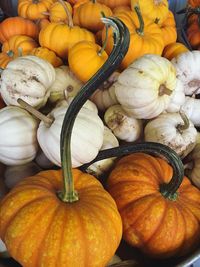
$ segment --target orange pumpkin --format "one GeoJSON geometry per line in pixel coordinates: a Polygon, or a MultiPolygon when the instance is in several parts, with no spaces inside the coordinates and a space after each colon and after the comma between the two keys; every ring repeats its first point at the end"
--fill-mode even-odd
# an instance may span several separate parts
{"type": "Polygon", "coordinates": [[[126,241],[133,246],[140,248],[144,252],[152,257],[165,258],[177,255],[184,255],[193,249],[199,244],[200,238],[200,191],[192,185],[185,176],[181,185],[182,179],[176,181],[177,177],[173,177],[173,181],[169,182],[172,177],[172,168],[165,160],[142,153],[136,153],[123,158],[118,162],[108,178],[108,190],[115,200],[117,204],[123,223],[123,236],[126,241]],[[180,186],[176,193],[176,189],[180,184],[180,186]]]}
{"type": "Polygon", "coordinates": [[[16,56],[12,51],[7,51],[9,52],[4,52],[0,53],[0,67],[1,69],[5,69],[8,63],[13,60],[16,56]]]}
{"type": "Polygon", "coordinates": [[[166,19],[163,23],[162,22],[161,29],[163,35],[164,43],[165,46],[171,43],[172,43],[176,42],[177,38],[176,24],[174,16],[172,12],[170,10],[166,19]]]}
{"type": "MultiPolygon", "coordinates": [[[[145,54],[156,54],[161,55],[164,47],[164,43],[162,35],[162,32],[160,28],[157,24],[153,23],[145,17],[142,18],[139,8],[135,6],[135,12],[131,11],[121,11],[114,15],[123,21],[128,28],[130,33],[130,42],[128,51],[121,64],[121,69],[124,69],[128,67],[128,65],[138,58],[145,54]]],[[[112,32],[109,28],[108,35],[108,42],[106,46],[106,51],[109,55],[111,53],[113,46],[112,32]]],[[[106,35],[106,31],[105,26],[102,32],[102,40],[104,41],[106,35]]]]}
{"type": "Polygon", "coordinates": [[[175,57],[182,53],[189,51],[189,50],[184,44],[177,42],[173,43],[172,43],[166,46],[163,51],[163,57],[167,58],[167,59],[171,60],[175,57]]]}
{"type": "MultiPolygon", "coordinates": [[[[52,22],[63,22],[67,23],[68,21],[68,17],[64,8],[63,9],[63,5],[60,2],[56,2],[50,7],[49,12],[49,20],[52,22]]],[[[72,13],[72,8],[70,4],[68,2],[64,1],[63,0],[63,4],[66,5],[70,13],[71,15],[72,13]]]]}
{"type": "Polygon", "coordinates": [[[198,0],[188,0],[188,5],[194,8],[197,7],[199,7],[200,5],[200,1],[198,0]]]}
{"type": "Polygon", "coordinates": [[[39,29],[39,31],[43,28],[47,26],[50,22],[48,19],[44,18],[42,19],[37,20],[37,24],[39,29]]]}
{"type": "Polygon", "coordinates": [[[20,17],[11,17],[4,20],[0,23],[0,42],[2,43],[6,41],[12,36],[21,34],[22,35],[26,35],[35,39],[37,39],[39,31],[38,28],[38,26],[33,22],[31,20],[20,17]]]}
{"type": "Polygon", "coordinates": [[[98,3],[96,0],[92,0],[90,1],[85,3],[79,6],[74,14],[73,19],[74,24],[92,31],[95,32],[99,31],[100,30],[104,27],[104,25],[101,20],[102,15],[101,12],[103,12],[106,17],[112,16],[112,12],[110,8],[103,4],[98,3]]]}
{"type": "Polygon", "coordinates": [[[18,15],[22,17],[27,18],[31,20],[35,20],[43,18],[45,18],[48,16],[44,13],[48,11],[50,7],[54,2],[54,0],[18,0],[18,15]]]}
{"type": "Polygon", "coordinates": [[[111,8],[112,9],[116,8],[114,7],[123,6],[130,6],[130,0],[98,0],[98,2],[107,6],[111,8]]]}
{"type": "Polygon", "coordinates": [[[196,49],[199,45],[200,47],[200,26],[198,21],[196,21],[194,22],[188,26],[187,31],[187,37],[189,42],[192,47],[192,48],[196,49]]]}
{"type": "Polygon", "coordinates": [[[79,6],[85,3],[91,1],[89,0],[80,0],[76,2],[73,6],[73,14],[74,14],[79,6]]]}
{"type": "Polygon", "coordinates": [[[19,48],[21,52],[21,55],[25,55],[34,48],[38,47],[38,45],[36,41],[32,38],[28,36],[24,35],[14,35],[7,40],[9,41],[4,42],[2,46],[2,52],[14,51],[12,52],[17,55],[19,54],[19,48]]]}
{"type": "Polygon", "coordinates": [[[63,63],[61,59],[55,54],[56,53],[52,51],[47,48],[43,47],[36,47],[38,48],[34,48],[32,51],[31,50],[29,54],[32,55],[36,56],[48,61],[49,62],[55,67],[58,67],[62,65],[63,63]]]}
{"type": "Polygon", "coordinates": [[[107,60],[108,56],[106,52],[98,45],[92,42],[84,41],[83,41],[76,44],[70,49],[69,48],[68,60],[69,66],[72,71],[76,76],[80,80],[84,82],[88,81],[100,68],[105,62],[107,60]]]}

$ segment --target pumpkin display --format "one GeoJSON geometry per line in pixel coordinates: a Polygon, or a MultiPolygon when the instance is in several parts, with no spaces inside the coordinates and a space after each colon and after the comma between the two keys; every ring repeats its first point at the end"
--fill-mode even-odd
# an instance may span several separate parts
{"type": "Polygon", "coordinates": [[[170,102],[172,93],[175,89],[177,84],[176,71],[171,62],[161,56],[148,54],[143,56],[136,60],[126,69],[119,75],[117,80],[114,84],[116,97],[118,101],[122,106],[122,107],[127,113],[135,118],[144,119],[149,119],[157,116],[165,110],[168,106],[170,102]]]}
{"type": "Polygon", "coordinates": [[[21,56],[23,56],[27,54],[32,50],[38,46],[37,42],[32,38],[28,36],[24,35],[13,35],[15,36],[11,36],[8,40],[3,43],[2,48],[2,52],[6,52],[4,53],[11,51],[15,54],[18,55],[20,52],[21,56]]]}
{"type": "Polygon", "coordinates": [[[18,8],[18,0],[1,0],[1,8],[5,15],[9,17],[13,17],[18,15],[17,6],[18,8]]]}
{"type": "Polygon", "coordinates": [[[170,11],[169,10],[167,18],[164,21],[161,26],[161,30],[163,35],[164,42],[164,46],[166,46],[172,43],[176,42],[177,38],[177,34],[176,25],[175,19],[173,13],[170,11]]]}
{"type": "Polygon", "coordinates": [[[24,164],[31,161],[35,158],[38,148],[38,144],[36,135],[38,126],[38,121],[34,118],[25,110],[19,107],[15,106],[8,106],[0,110],[0,135],[1,139],[0,148],[0,161],[6,165],[17,165],[24,164]]]}
{"type": "Polygon", "coordinates": [[[47,48],[43,47],[38,47],[33,49],[32,49],[29,54],[30,55],[36,56],[45,60],[52,64],[55,68],[61,66],[63,64],[62,59],[58,57],[55,53],[55,52],[52,51],[47,48]]]}
{"type": "Polygon", "coordinates": [[[70,13],[68,9],[65,5],[62,6],[64,6],[67,13],[68,19],[68,24],[64,23],[59,23],[53,22],[49,23],[46,27],[42,28],[39,34],[39,41],[40,45],[49,49],[53,51],[59,56],[62,58],[67,59],[69,49],[74,45],[79,42],[83,40],[91,41],[95,43],[95,38],[93,34],[89,31],[85,29],[78,26],[74,26],[72,18],[70,13]]]}
{"type": "MultiPolygon", "coordinates": [[[[82,106],[81,101],[85,102],[88,98],[79,96],[74,101],[78,101],[78,106],[72,102],[65,116],[63,126],[61,132],[61,147],[62,170],[50,170],[42,172],[21,182],[2,200],[0,208],[0,217],[1,221],[0,230],[0,236],[5,244],[11,256],[24,266],[42,266],[47,267],[59,265],[61,267],[67,266],[80,267],[93,267],[106,266],[113,256],[120,242],[122,233],[122,227],[121,218],[117,209],[115,202],[99,181],[90,175],[81,172],[80,170],[71,168],[71,159],[70,145],[72,128],[77,115],[82,106]],[[73,111],[73,115],[71,115],[71,107],[73,111]],[[12,206],[13,201],[17,204],[12,206]]],[[[93,84],[99,86],[110,74],[112,68],[116,68],[119,64],[128,48],[128,32],[124,26],[117,20],[107,19],[106,22],[113,22],[116,26],[115,30],[119,37],[116,43],[116,47],[113,52],[113,56],[106,66],[102,67],[100,74],[93,77],[92,82],[85,85],[85,90],[90,95],[94,89],[93,84]],[[126,34],[123,40],[122,31],[126,34]],[[119,50],[122,57],[118,58],[119,50]]]]}
{"type": "Polygon", "coordinates": [[[174,42],[176,43],[171,43],[166,46],[165,47],[163,51],[163,57],[167,58],[168,60],[172,60],[173,58],[178,56],[179,54],[189,51],[189,49],[183,44],[179,42],[174,42]]]}
{"type": "Polygon", "coordinates": [[[63,4],[66,5],[67,8],[71,15],[72,13],[72,9],[71,5],[67,1],[63,1],[63,3],[62,3],[58,1],[51,5],[51,7],[49,9],[49,20],[52,22],[63,22],[67,23],[68,21],[68,16],[67,16],[65,8],[64,9],[63,4]]]}
{"type": "Polygon", "coordinates": [[[28,19],[27,19],[17,16],[18,17],[13,17],[7,18],[0,23],[0,42],[2,43],[6,41],[12,36],[20,34],[22,35],[26,35],[35,39],[37,39],[39,32],[38,27],[35,23],[28,19]],[[14,28],[13,26],[14,24],[14,28]]]}
{"type": "Polygon", "coordinates": [[[54,2],[54,0],[18,0],[18,15],[25,18],[32,20],[36,20],[39,19],[44,18],[47,16],[44,14],[43,13],[48,11],[50,7],[54,2]]]}
{"type": "Polygon", "coordinates": [[[47,61],[35,56],[27,56],[19,57],[12,61],[8,63],[7,67],[3,71],[1,75],[1,94],[4,101],[7,105],[19,105],[17,101],[18,98],[21,98],[28,102],[31,105],[39,109],[41,107],[45,105],[50,94],[49,89],[55,79],[55,71],[52,65],[47,61]]]}
{"type": "Polygon", "coordinates": [[[74,12],[73,20],[74,24],[87,29],[91,31],[96,32],[102,29],[104,25],[101,20],[102,12],[103,12],[106,17],[112,16],[112,12],[110,8],[103,4],[99,3],[95,0],[91,0],[85,3],[84,3],[77,8],[75,14],[74,12]]]}
{"type": "Polygon", "coordinates": [[[86,41],[82,41],[77,43],[72,47],[69,50],[68,56],[68,60],[69,66],[72,71],[77,77],[79,79],[83,82],[87,82],[100,68],[105,62],[107,60],[108,56],[104,49],[104,47],[101,47],[97,44],[92,42],[86,41]],[[84,67],[87,66],[87,68],[84,67]]]}
{"type": "Polygon", "coordinates": [[[189,178],[178,179],[178,176],[174,174],[170,165],[163,159],[142,153],[136,153],[122,158],[116,164],[108,178],[107,185],[108,190],[115,200],[123,222],[123,238],[131,245],[138,248],[151,257],[160,258],[168,258],[170,257],[184,255],[193,250],[199,244],[200,238],[200,191],[190,183],[189,178]]]}

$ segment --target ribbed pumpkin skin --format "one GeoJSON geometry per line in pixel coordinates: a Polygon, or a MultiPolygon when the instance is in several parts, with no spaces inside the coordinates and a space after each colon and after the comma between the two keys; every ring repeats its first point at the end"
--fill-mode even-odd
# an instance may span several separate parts
{"type": "Polygon", "coordinates": [[[62,267],[70,266],[77,267],[105,267],[114,254],[118,246],[121,239],[122,229],[122,222],[115,203],[107,191],[105,191],[99,181],[92,176],[75,169],[74,168],[73,173],[76,189],[79,195],[79,200],[71,204],[62,202],[57,197],[55,193],[61,190],[62,182],[62,174],[60,170],[54,171],[45,171],[27,179],[20,183],[2,200],[0,207],[0,236],[5,243],[12,257],[25,267],[53,267],[57,266],[62,267]]]}
{"type": "Polygon", "coordinates": [[[39,31],[38,32],[38,28],[36,24],[30,20],[19,17],[12,17],[5,19],[0,25],[0,42],[2,43],[6,41],[12,36],[19,34],[26,35],[31,37],[35,39],[37,39],[39,31]]]}
{"type": "Polygon", "coordinates": [[[118,6],[126,6],[130,5],[130,0],[98,0],[98,2],[107,6],[111,8],[112,9],[118,6]]]}
{"type": "Polygon", "coordinates": [[[168,183],[172,176],[172,168],[167,162],[162,159],[139,153],[121,158],[111,173],[108,179],[108,190],[115,200],[123,222],[123,238],[130,244],[139,248],[144,252],[148,254],[152,257],[163,258],[186,253],[195,247],[200,242],[200,191],[192,185],[189,180],[185,177],[178,191],[178,197],[176,201],[171,201],[163,197],[159,190],[159,185],[163,183],[168,183]]]}
{"type": "Polygon", "coordinates": [[[176,43],[172,43],[166,46],[163,51],[163,57],[167,58],[167,59],[171,60],[175,57],[182,53],[189,51],[189,50],[184,44],[177,42],[176,43]]]}
{"type": "Polygon", "coordinates": [[[176,27],[175,19],[173,14],[170,10],[166,19],[163,23],[161,27],[162,35],[163,33],[164,44],[165,46],[171,43],[172,43],[176,42],[177,38],[177,34],[176,27]]]}
{"type": "Polygon", "coordinates": [[[15,58],[14,54],[13,56],[9,56],[7,53],[3,52],[1,53],[0,54],[0,67],[1,69],[5,69],[8,63],[14,59],[15,58]]]}

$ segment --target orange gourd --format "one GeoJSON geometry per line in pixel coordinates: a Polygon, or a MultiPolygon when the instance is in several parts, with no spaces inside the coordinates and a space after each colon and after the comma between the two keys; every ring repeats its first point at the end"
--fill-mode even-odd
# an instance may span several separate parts
{"type": "Polygon", "coordinates": [[[39,30],[39,31],[43,28],[47,26],[50,22],[48,19],[44,18],[43,19],[39,19],[37,22],[37,23],[39,30]]]}
{"type": "Polygon", "coordinates": [[[200,5],[200,1],[198,0],[188,0],[188,5],[194,8],[197,7],[199,7],[200,5]]]}
{"type": "Polygon", "coordinates": [[[107,60],[108,56],[106,52],[105,53],[104,48],[102,48],[98,45],[94,43],[86,41],[83,41],[76,44],[70,49],[69,50],[68,59],[69,67],[79,80],[86,82],[96,73],[105,62],[107,60]]]}
{"type": "Polygon", "coordinates": [[[6,52],[11,51],[15,54],[18,55],[20,50],[21,55],[25,55],[29,53],[32,50],[38,46],[37,42],[32,38],[28,36],[24,35],[14,35],[7,40],[9,41],[4,42],[2,46],[2,52],[6,52]]]}
{"type": "MultiPolygon", "coordinates": [[[[52,22],[63,22],[67,23],[68,21],[68,17],[66,13],[65,9],[64,9],[62,4],[58,1],[59,2],[56,2],[50,7],[49,12],[49,20],[52,22]]],[[[67,7],[70,13],[71,15],[72,13],[72,8],[70,4],[71,3],[69,3],[65,1],[63,1],[63,4],[65,4],[67,7]]]]}
{"type": "Polygon", "coordinates": [[[57,23],[53,22],[48,24],[45,28],[41,29],[40,33],[39,34],[39,41],[40,45],[49,49],[53,51],[59,56],[62,58],[67,58],[69,49],[75,44],[79,42],[79,41],[86,40],[90,41],[95,42],[95,39],[94,34],[87,30],[78,26],[74,26],[73,23],[71,15],[69,11],[66,7],[67,6],[63,5],[67,13],[68,17],[68,24],[62,23],[57,23]]]}
{"type": "Polygon", "coordinates": [[[102,14],[101,12],[103,12],[106,17],[112,16],[112,12],[110,8],[103,4],[98,3],[96,0],[92,0],[90,1],[85,3],[79,6],[74,14],[73,19],[74,24],[87,29],[91,31],[96,32],[102,29],[104,25],[103,24],[101,20],[102,14]]]}
{"type": "Polygon", "coordinates": [[[73,13],[74,15],[76,11],[79,6],[90,1],[91,0],[80,0],[76,2],[73,6],[73,13]]]}
{"type": "Polygon", "coordinates": [[[26,35],[33,38],[33,39],[37,39],[39,33],[38,26],[33,22],[31,20],[20,17],[9,17],[11,18],[7,18],[0,23],[0,42],[2,43],[6,41],[12,36],[21,34],[22,35],[26,35]]]}
{"type": "Polygon", "coordinates": [[[170,10],[166,19],[163,23],[162,22],[161,29],[163,37],[164,43],[165,46],[171,43],[172,43],[176,42],[177,38],[176,24],[174,16],[172,12],[170,10]]]}
{"type": "Polygon", "coordinates": [[[47,48],[43,47],[36,47],[38,48],[34,48],[32,51],[31,50],[29,54],[32,55],[36,56],[48,61],[49,62],[55,67],[58,67],[62,65],[63,63],[61,59],[55,54],[56,53],[52,51],[47,48]]]}
{"type": "Polygon", "coordinates": [[[98,0],[98,2],[107,6],[111,8],[112,9],[116,8],[114,7],[123,6],[130,6],[130,0],[98,0]]]}
{"type": "Polygon", "coordinates": [[[189,42],[192,47],[192,48],[197,49],[200,45],[200,27],[199,20],[198,20],[196,21],[195,21],[189,25],[186,32],[187,32],[187,37],[189,42]]]}
{"type": "Polygon", "coordinates": [[[1,69],[5,69],[8,63],[17,57],[16,56],[12,51],[7,51],[9,52],[4,52],[0,53],[0,67],[1,69]]]}
{"type": "Polygon", "coordinates": [[[35,20],[45,18],[48,16],[45,13],[49,10],[50,6],[54,3],[54,0],[18,0],[18,15],[22,17],[27,18],[31,20],[35,20]]]}
{"type": "Polygon", "coordinates": [[[170,60],[170,61],[175,57],[182,53],[189,51],[189,50],[184,44],[177,42],[173,43],[172,43],[168,45],[164,48],[162,56],[170,60]]]}
{"type": "Polygon", "coordinates": [[[172,168],[165,160],[141,153],[137,153],[125,157],[118,161],[108,179],[108,190],[115,200],[123,222],[123,238],[131,245],[140,249],[151,257],[163,258],[184,255],[191,251],[199,244],[200,238],[200,191],[192,185],[189,180],[185,176],[181,184],[182,179],[178,180],[175,176],[172,179],[172,168]]]}

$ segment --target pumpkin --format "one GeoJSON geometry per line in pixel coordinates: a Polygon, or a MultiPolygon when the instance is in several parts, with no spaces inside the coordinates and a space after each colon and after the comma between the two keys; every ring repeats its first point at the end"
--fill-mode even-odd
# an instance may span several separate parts
{"type": "Polygon", "coordinates": [[[6,165],[17,165],[24,164],[31,161],[35,158],[37,152],[38,146],[36,135],[37,130],[38,126],[38,121],[34,118],[25,110],[19,107],[15,106],[8,106],[0,110],[0,154],[0,161],[6,165]]]}
{"type": "Polygon", "coordinates": [[[180,156],[183,158],[192,151],[196,143],[197,135],[197,131],[193,124],[187,117],[183,112],[179,113],[165,113],[161,114],[152,120],[147,123],[144,129],[144,140],[148,142],[156,142],[161,143],[170,147],[180,156]]]}
{"type": "Polygon", "coordinates": [[[18,17],[13,17],[7,18],[0,23],[0,42],[2,43],[6,41],[12,36],[20,34],[22,35],[26,35],[33,38],[33,39],[37,39],[39,33],[38,28],[38,26],[33,22],[31,20],[20,17],[16,16],[18,17]],[[13,26],[14,24],[14,28],[13,26]]]}
{"type": "Polygon", "coordinates": [[[63,63],[61,59],[55,54],[56,53],[52,51],[47,48],[43,47],[39,47],[32,49],[29,54],[30,55],[36,56],[45,60],[52,64],[55,68],[61,66],[63,63]]]}
{"type": "Polygon", "coordinates": [[[18,0],[18,15],[22,17],[27,18],[31,20],[35,20],[43,18],[47,17],[43,13],[48,11],[51,6],[54,2],[54,0],[18,0]]]}
{"type": "Polygon", "coordinates": [[[18,5],[18,0],[1,0],[1,8],[4,14],[8,17],[13,17],[18,15],[17,9],[18,5]]]}
{"type": "Polygon", "coordinates": [[[171,62],[161,56],[148,54],[150,55],[145,55],[136,60],[126,69],[119,75],[117,81],[113,85],[115,88],[115,92],[117,100],[121,104],[123,109],[131,116],[135,118],[144,119],[149,119],[157,116],[165,110],[168,106],[170,102],[172,92],[175,90],[177,82],[176,75],[176,71],[171,62]]]}
{"type": "Polygon", "coordinates": [[[98,2],[107,6],[111,8],[112,9],[116,8],[114,7],[123,6],[130,6],[130,0],[98,0],[98,2]]]}
{"type": "Polygon", "coordinates": [[[70,48],[77,43],[83,40],[87,40],[90,41],[95,42],[95,38],[93,34],[89,31],[78,26],[74,26],[73,23],[71,15],[69,11],[65,5],[63,5],[67,13],[68,17],[68,25],[64,23],[56,23],[54,22],[50,23],[40,31],[39,36],[39,42],[41,46],[46,47],[53,51],[59,56],[66,59],[68,55],[69,48],[70,48]]]}
{"type": "Polygon", "coordinates": [[[2,70],[6,68],[7,64],[11,61],[17,56],[11,51],[7,51],[9,52],[4,52],[0,53],[0,67],[2,70]]]}
{"type": "Polygon", "coordinates": [[[91,31],[96,32],[102,29],[104,25],[100,18],[102,17],[102,11],[106,17],[112,16],[112,12],[110,8],[103,4],[99,3],[95,0],[90,0],[90,1],[83,4],[79,6],[74,14],[73,19],[74,24],[87,29],[91,31]]]}
{"type": "Polygon", "coordinates": [[[34,161],[36,162],[37,166],[39,166],[41,169],[46,170],[53,168],[55,165],[50,161],[49,160],[44,153],[41,148],[38,151],[34,161]]]}
{"type": "Polygon", "coordinates": [[[181,107],[181,109],[187,116],[192,122],[196,127],[200,127],[200,99],[195,99],[197,98],[193,97],[186,96],[185,100],[181,107]]]}
{"type": "Polygon", "coordinates": [[[109,176],[107,183],[108,190],[115,200],[117,204],[123,223],[123,238],[131,245],[140,249],[151,257],[160,258],[168,258],[174,256],[178,256],[186,254],[194,249],[199,244],[200,238],[200,191],[192,185],[189,180],[185,177],[179,180],[180,176],[173,174],[172,167],[163,159],[142,153],[137,153],[124,157],[118,161],[109,176]]]}
{"type": "Polygon", "coordinates": [[[180,54],[171,60],[172,63],[176,69],[178,79],[181,80],[184,86],[184,91],[186,95],[190,95],[198,93],[198,92],[200,85],[200,80],[199,76],[200,66],[199,62],[200,58],[200,51],[193,50],[195,51],[189,51],[180,54]]]}
{"type": "MultiPolygon", "coordinates": [[[[126,69],[133,61],[142,56],[146,54],[156,54],[161,55],[164,47],[164,43],[161,30],[159,26],[151,21],[145,17],[143,17],[138,6],[137,5],[133,11],[121,11],[114,15],[118,18],[124,22],[129,29],[130,33],[130,42],[129,49],[125,57],[122,62],[121,67],[122,70],[126,69]]],[[[110,54],[112,50],[113,44],[112,32],[110,29],[108,32],[108,41],[105,49],[108,54],[110,54]]],[[[104,41],[106,37],[106,28],[104,27],[102,34],[102,40],[104,41]]]]}
{"type": "Polygon", "coordinates": [[[168,1],[166,0],[131,0],[131,6],[133,10],[135,5],[139,5],[142,15],[148,17],[152,22],[156,22],[160,24],[162,24],[167,18],[169,10],[168,7],[168,1]]]}
{"type": "Polygon", "coordinates": [[[37,22],[36,22],[38,26],[39,30],[39,31],[43,28],[47,26],[50,22],[48,19],[44,18],[42,19],[37,20],[37,22]]]}
{"type": "Polygon", "coordinates": [[[39,109],[41,107],[45,105],[50,94],[49,89],[55,79],[55,71],[52,65],[47,61],[35,56],[29,56],[19,57],[9,63],[3,71],[1,75],[1,94],[4,101],[7,105],[19,105],[17,101],[19,97],[27,101],[31,105],[39,109]]]}
{"type": "Polygon", "coordinates": [[[164,21],[161,26],[161,30],[163,35],[164,42],[164,46],[166,46],[172,43],[176,42],[177,38],[176,24],[174,16],[172,12],[170,11],[169,10],[167,18],[164,21]]]}
{"type": "Polygon", "coordinates": [[[79,79],[83,82],[85,82],[89,80],[100,68],[105,62],[107,60],[108,56],[106,52],[104,51],[104,47],[101,48],[100,46],[95,43],[87,41],[83,41],[76,43],[74,46],[69,49],[68,60],[69,66],[71,70],[77,77],[79,79]],[[87,66],[87,68],[84,67],[87,66]]]}
{"type": "Polygon", "coordinates": [[[188,0],[188,5],[192,7],[198,7],[200,4],[199,0],[188,0]]]}
{"type": "Polygon", "coordinates": [[[189,51],[189,50],[184,44],[177,42],[173,43],[171,43],[166,46],[165,47],[163,51],[163,52],[162,56],[168,59],[168,60],[172,60],[173,58],[178,56],[179,54],[189,51]]]}
{"type": "Polygon", "coordinates": [[[14,35],[9,38],[8,41],[5,41],[2,46],[2,52],[6,52],[13,51],[14,54],[18,55],[20,50],[21,56],[28,54],[32,49],[38,47],[38,45],[36,41],[32,38],[28,36],[24,35],[14,35]]]}
{"type": "MultiPolygon", "coordinates": [[[[19,183],[3,200],[0,205],[0,236],[5,243],[11,256],[19,262],[24,267],[42,266],[47,267],[59,265],[61,267],[67,266],[80,267],[90,267],[106,266],[114,254],[121,240],[122,228],[121,219],[114,201],[98,180],[88,174],[83,173],[77,169],[72,169],[70,160],[71,156],[70,147],[71,134],[75,118],[81,108],[87,97],[78,95],[75,101],[79,101],[77,106],[73,101],[65,117],[61,133],[61,146],[62,170],[50,170],[42,172],[19,183]],[[73,114],[71,117],[70,110],[73,107],[73,114]],[[17,204],[12,206],[13,201],[17,204]]],[[[115,24],[117,29],[115,29],[119,36],[113,56],[106,66],[101,69],[100,75],[93,77],[92,82],[85,85],[85,89],[89,95],[94,89],[93,84],[99,86],[111,72],[111,68],[116,68],[120,62],[128,48],[128,44],[127,40],[128,34],[125,27],[119,22],[111,19],[107,19],[115,24]],[[122,35],[125,30],[125,36],[124,41],[122,35]],[[119,51],[123,56],[119,58],[119,51]]]]}
{"type": "MultiPolygon", "coordinates": [[[[51,7],[49,9],[49,20],[52,22],[63,22],[67,23],[68,21],[68,17],[65,10],[63,6],[63,4],[62,4],[58,1],[51,5],[51,7]]],[[[70,13],[71,15],[72,13],[72,8],[70,4],[68,2],[64,1],[64,5],[66,5],[70,13]]]]}
{"type": "Polygon", "coordinates": [[[192,23],[187,27],[187,37],[189,42],[193,49],[197,49],[200,45],[200,40],[199,36],[200,34],[200,30],[199,21],[196,21],[192,23]]]}

